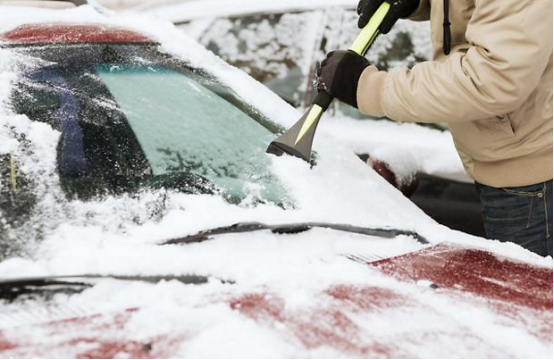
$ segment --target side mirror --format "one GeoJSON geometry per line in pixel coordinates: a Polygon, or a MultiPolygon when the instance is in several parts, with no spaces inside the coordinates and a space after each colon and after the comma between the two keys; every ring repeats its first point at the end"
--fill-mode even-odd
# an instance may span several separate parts
{"type": "Polygon", "coordinates": [[[419,185],[419,178],[416,171],[410,174],[405,174],[401,176],[392,169],[391,165],[386,162],[373,157],[368,154],[358,154],[358,157],[382,177],[393,186],[402,192],[404,196],[409,197],[415,193],[419,185]]]}
{"type": "Polygon", "coordinates": [[[61,96],[58,89],[45,82],[34,82],[32,83],[21,83],[12,96],[12,103],[17,113],[26,114],[25,115],[49,112],[59,109],[61,105],[61,96]]]}

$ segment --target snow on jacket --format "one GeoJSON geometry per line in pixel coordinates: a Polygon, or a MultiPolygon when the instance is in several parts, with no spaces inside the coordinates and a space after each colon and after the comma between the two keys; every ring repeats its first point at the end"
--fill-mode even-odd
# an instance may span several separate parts
{"type": "Polygon", "coordinates": [[[493,187],[509,187],[529,185],[553,179],[553,150],[552,146],[553,114],[553,37],[552,0],[450,0],[451,42],[452,50],[448,56],[443,53],[443,0],[421,0],[419,8],[412,16],[412,20],[430,20],[435,60],[417,64],[412,70],[396,68],[387,73],[368,66],[360,78],[357,96],[359,110],[365,114],[388,117],[397,121],[444,122],[449,124],[457,150],[469,175],[479,182],[493,187]]]}

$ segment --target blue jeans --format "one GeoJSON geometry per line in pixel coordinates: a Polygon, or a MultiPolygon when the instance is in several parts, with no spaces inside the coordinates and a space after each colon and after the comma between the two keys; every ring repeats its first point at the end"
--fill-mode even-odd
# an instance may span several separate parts
{"type": "Polygon", "coordinates": [[[546,182],[528,186],[508,188],[495,188],[476,183],[477,190],[481,201],[487,238],[516,243],[525,248],[542,256],[553,255],[553,239],[552,235],[553,225],[553,181],[546,182]]]}

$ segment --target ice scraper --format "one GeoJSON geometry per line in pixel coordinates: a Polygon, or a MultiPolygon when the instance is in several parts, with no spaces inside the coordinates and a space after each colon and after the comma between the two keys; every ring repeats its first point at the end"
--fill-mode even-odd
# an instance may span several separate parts
{"type": "MultiPolygon", "coordinates": [[[[308,162],[310,161],[312,144],[316,128],[321,117],[331,103],[334,98],[327,93],[321,90],[318,94],[309,110],[301,117],[299,121],[277,139],[271,142],[266,152],[280,156],[284,153],[298,157],[308,162]]],[[[364,56],[369,48],[379,33],[379,27],[390,7],[389,3],[384,2],[375,13],[370,20],[357,37],[349,50],[358,54],[364,56]]]]}

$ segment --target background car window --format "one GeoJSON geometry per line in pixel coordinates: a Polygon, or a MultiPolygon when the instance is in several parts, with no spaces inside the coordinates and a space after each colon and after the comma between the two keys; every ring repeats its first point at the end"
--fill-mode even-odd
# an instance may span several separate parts
{"type": "MultiPolygon", "coordinates": [[[[430,36],[425,36],[429,31],[427,23],[400,20],[387,35],[380,35],[366,56],[370,62],[382,70],[388,70],[394,67],[402,67],[411,68],[418,63],[431,59],[431,49],[430,36]]],[[[354,9],[340,8],[328,16],[330,25],[324,35],[322,44],[330,43],[327,38],[339,40],[331,44],[336,48],[348,48],[359,32],[357,25],[358,15],[354,9]]],[[[365,120],[387,119],[363,115],[359,111],[344,103],[336,101],[334,105],[334,110],[347,117],[365,120]]],[[[444,131],[447,127],[442,124],[421,124],[427,127],[437,128],[444,131]]],[[[322,48],[318,56],[324,58],[326,53],[334,49],[328,48],[322,48]]]]}
{"type": "MultiPolygon", "coordinates": [[[[412,68],[415,64],[429,59],[431,55],[431,43],[428,35],[429,31],[429,24],[425,22],[415,22],[400,20],[395,25],[388,34],[379,36],[366,56],[370,62],[382,70],[387,70],[390,68],[399,66],[412,68]]],[[[358,15],[354,9],[342,9],[340,32],[336,37],[340,39],[341,43],[337,45],[340,48],[348,48],[360,31],[357,26],[358,15]]]]}
{"type": "Polygon", "coordinates": [[[322,10],[309,12],[247,16],[236,19],[221,18],[214,21],[200,39],[205,46],[229,63],[240,68],[256,79],[260,81],[295,107],[300,106],[310,85],[309,81],[313,52],[320,35],[323,15],[322,10]]]}
{"type": "MultiPolygon", "coordinates": [[[[331,6],[320,10],[274,14],[245,15],[239,18],[219,18],[212,21],[204,19],[178,24],[182,29],[226,61],[240,68],[263,83],[289,103],[298,108],[309,106],[316,94],[313,86],[316,68],[329,51],[349,48],[360,31],[357,26],[358,15],[353,7],[331,6]]],[[[397,66],[411,67],[420,62],[429,59],[431,55],[431,47],[428,24],[400,20],[386,36],[380,36],[375,42],[367,56],[371,63],[384,70],[397,66]]],[[[387,119],[361,115],[358,110],[336,100],[329,110],[330,114],[338,113],[347,117],[364,120],[387,119]]],[[[424,124],[422,125],[445,130],[446,126],[439,124],[424,124]]]]}
{"type": "Polygon", "coordinates": [[[161,176],[173,173],[193,173],[208,180],[234,199],[244,199],[249,195],[276,202],[282,202],[285,193],[269,172],[269,159],[264,155],[267,144],[273,140],[274,134],[211,89],[207,88],[191,76],[159,66],[99,65],[96,70],[124,113],[150,165],[154,176],[161,176]]]}

